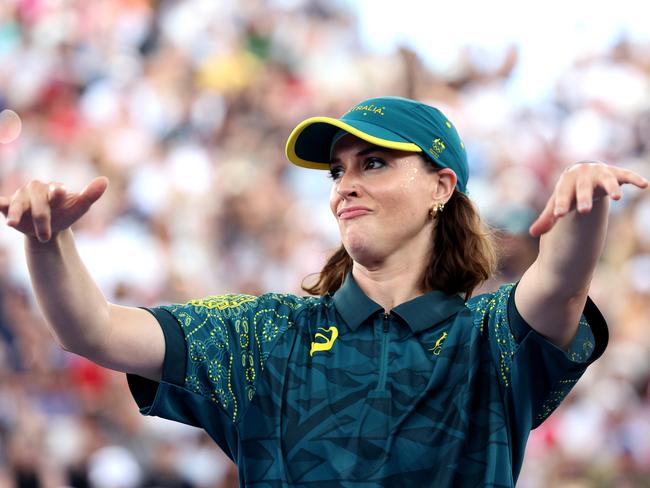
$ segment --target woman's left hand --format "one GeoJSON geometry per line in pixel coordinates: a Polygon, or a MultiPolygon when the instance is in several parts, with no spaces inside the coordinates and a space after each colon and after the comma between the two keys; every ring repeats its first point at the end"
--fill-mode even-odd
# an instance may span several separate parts
{"type": "Polygon", "coordinates": [[[530,234],[535,237],[539,236],[551,230],[557,220],[576,208],[579,213],[589,213],[592,208],[593,201],[608,196],[617,201],[621,198],[620,187],[624,184],[632,184],[642,189],[648,187],[648,180],[632,171],[598,162],[585,161],[571,166],[564,171],[557,183],[551,196],[542,212],[529,229],[530,234]]]}

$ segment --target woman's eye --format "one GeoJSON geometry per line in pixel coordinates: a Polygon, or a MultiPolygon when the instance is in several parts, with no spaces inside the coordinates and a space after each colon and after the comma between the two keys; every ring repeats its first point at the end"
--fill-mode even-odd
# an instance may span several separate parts
{"type": "MultiPolygon", "coordinates": [[[[379,169],[385,167],[386,163],[383,159],[375,157],[371,157],[363,161],[363,171],[368,170],[379,169]]],[[[331,166],[328,172],[328,177],[336,181],[343,177],[345,170],[342,166],[331,166]]]]}
{"type": "Polygon", "coordinates": [[[340,167],[331,167],[329,171],[328,170],[328,175],[331,179],[336,180],[338,180],[343,174],[343,169],[340,167]]]}
{"type": "Polygon", "coordinates": [[[365,161],[364,168],[367,169],[378,169],[383,167],[386,165],[385,161],[380,158],[372,157],[374,158],[369,158],[365,161]]]}

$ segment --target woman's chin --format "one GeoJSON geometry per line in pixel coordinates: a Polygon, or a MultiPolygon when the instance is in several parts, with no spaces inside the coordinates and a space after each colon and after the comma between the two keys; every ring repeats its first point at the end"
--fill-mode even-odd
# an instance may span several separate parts
{"type": "Polygon", "coordinates": [[[352,260],[359,264],[369,267],[380,261],[380,253],[376,246],[371,246],[367,239],[361,239],[357,240],[352,240],[346,243],[345,247],[352,260]]]}

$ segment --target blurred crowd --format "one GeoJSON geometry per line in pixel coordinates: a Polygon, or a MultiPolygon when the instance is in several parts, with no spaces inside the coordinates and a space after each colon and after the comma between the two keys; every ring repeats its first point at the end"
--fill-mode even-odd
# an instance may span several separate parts
{"type": "MultiPolygon", "coordinates": [[[[621,38],[605,51],[585,54],[560,76],[552,92],[533,105],[518,100],[513,89],[521,54],[514,44],[486,62],[477,46],[463,49],[453,67],[437,73],[414,50],[400,46],[391,54],[374,54],[360,43],[354,15],[345,5],[325,0],[92,0],[1,0],[0,5],[0,109],[10,108],[21,115],[24,128],[18,141],[0,146],[0,194],[9,195],[32,178],[61,182],[77,192],[98,174],[110,177],[109,191],[73,229],[82,258],[109,300],[120,304],[146,306],[229,292],[258,293],[269,291],[303,294],[299,284],[318,269],[338,242],[338,231],[328,208],[329,181],[324,173],[292,167],[283,157],[286,137],[297,122],[311,115],[339,116],[356,102],[377,95],[410,96],[440,107],[458,127],[470,154],[470,196],[498,234],[503,254],[498,275],[476,292],[491,291],[501,283],[515,281],[536,257],[537,243],[526,231],[545,203],[560,172],[579,159],[602,160],[650,176],[650,45],[621,38]]],[[[140,415],[121,374],[110,372],[59,348],[51,337],[32,297],[20,235],[8,227],[0,228],[0,487],[237,487],[236,468],[200,430],[140,415]]],[[[608,243],[593,280],[591,295],[609,322],[611,338],[607,352],[587,373],[557,412],[531,435],[519,487],[650,487],[650,193],[624,188],[622,200],[612,204],[608,243]]]]}

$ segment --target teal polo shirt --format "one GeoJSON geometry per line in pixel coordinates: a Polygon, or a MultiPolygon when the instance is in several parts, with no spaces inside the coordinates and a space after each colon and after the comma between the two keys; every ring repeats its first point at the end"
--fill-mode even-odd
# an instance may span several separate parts
{"type": "Polygon", "coordinates": [[[334,296],[304,297],[282,294],[218,296],[150,309],[162,327],[167,345],[160,383],[128,374],[130,389],[143,414],[170,419],[203,428],[238,466],[241,487],[373,487],[514,486],[521,467],[527,435],[557,407],[591,362],[602,354],[609,338],[605,321],[591,300],[587,301],[576,336],[567,353],[530,328],[517,311],[513,300],[516,284],[502,285],[497,292],[476,296],[468,300],[434,291],[402,304],[387,313],[360,289],[350,274],[334,296]]]}

